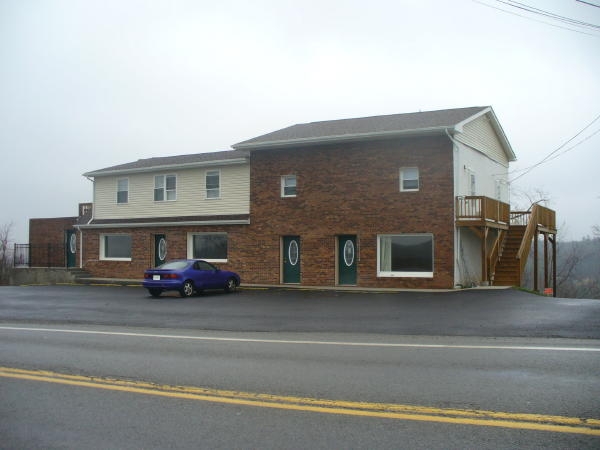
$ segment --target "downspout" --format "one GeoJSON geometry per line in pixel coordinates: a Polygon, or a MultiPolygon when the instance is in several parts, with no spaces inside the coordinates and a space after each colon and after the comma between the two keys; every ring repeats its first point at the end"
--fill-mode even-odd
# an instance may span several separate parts
{"type": "Polygon", "coordinates": [[[454,267],[453,280],[454,278],[454,287],[460,286],[462,276],[460,266],[461,231],[456,225],[456,200],[458,189],[457,182],[457,175],[458,171],[457,169],[460,165],[460,161],[457,160],[459,147],[457,143],[450,134],[447,127],[444,131],[452,144],[453,150],[452,154],[453,156],[452,160],[453,164],[452,166],[453,176],[453,196],[452,200],[453,204],[453,213],[454,247],[453,255],[454,267]]]}
{"type": "MultiPolygon", "coordinates": [[[[92,207],[92,212],[90,216],[90,218],[86,225],[88,225],[93,221],[95,210],[94,206],[95,204],[95,179],[90,178],[92,177],[85,176],[85,178],[93,184],[92,207]]],[[[78,228],[80,233],[80,269],[83,269],[83,230],[80,229],[82,228],[78,228]]]]}

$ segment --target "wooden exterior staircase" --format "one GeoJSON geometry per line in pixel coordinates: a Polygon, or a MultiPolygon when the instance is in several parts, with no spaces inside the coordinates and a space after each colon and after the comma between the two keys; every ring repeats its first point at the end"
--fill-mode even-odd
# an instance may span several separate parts
{"type": "Polygon", "coordinates": [[[482,239],[482,281],[496,286],[521,286],[526,265],[533,243],[534,255],[534,289],[538,291],[538,242],[540,234],[544,236],[544,289],[550,285],[549,279],[548,242],[553,245],[552,257],[553,291],[556,296],[556,234],[555,211],[534,203],[530,210],[511,212],[509,205],[486,197],[469,196],[456,198],[456,226],[468,227],[482,239]],[[496,230],[493,245],[489,246],[488,239],[491,230],[496,230]]]}
{"type": "Polygon", "coordinates": [[[495,267],[495,271],[492,275],[492,284],[503,286],[520,286],[521,282],[521,273],[520,262],[517,256],[524,238],[526,226],[520,225],[510,226],[495,267]]]}

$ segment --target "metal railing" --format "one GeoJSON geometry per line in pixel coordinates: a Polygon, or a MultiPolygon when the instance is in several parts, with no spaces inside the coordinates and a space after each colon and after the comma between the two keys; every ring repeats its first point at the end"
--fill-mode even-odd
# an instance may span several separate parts
{"type": "Polygon", "coordinates": [[[66,248],[66,244],[56,244],[48,243],[46,244],[14,244],[13,259],[14,267],[44,267],[48,268],[59,267],[67,267],[66,248]]]}

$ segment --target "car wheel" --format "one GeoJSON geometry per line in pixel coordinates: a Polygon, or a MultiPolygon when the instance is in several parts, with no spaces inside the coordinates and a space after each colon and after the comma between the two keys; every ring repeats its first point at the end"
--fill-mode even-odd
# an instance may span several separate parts
{"type": "Polygon", "coordinates": [[[233,292],[236,290],[237,286],[237,282],[235,278],[232,277],[228,279],[226,283],[225,290],[227,292],[233,292]]]}
{"type": "Polygon", "coordinates": [[[189,297],[193,295],[194,291],[194,286],[192,282],[193,281],[188,280],[186,281],[185,281],[180,291],[181,298],[182,297],[189,297]]]}
{"type": "Polygon", "coordinates": [[[156,298],[161,296],[162,290],[162,289],[155,288],[152,288],[148,289],[151,296],[156,298]]]}

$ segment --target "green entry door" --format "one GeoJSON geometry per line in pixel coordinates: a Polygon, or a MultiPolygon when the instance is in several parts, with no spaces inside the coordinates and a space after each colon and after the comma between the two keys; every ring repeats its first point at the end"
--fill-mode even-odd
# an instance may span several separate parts
{"type": "Polygon", "coordinates": [[[77,241],[76,230],[67,230],[65,238],[66,238],[66,260],[68,268],[75,267],[76,265],[77,241]]]}
{"type": "Polygon", "coordinates": [[[300,283],[300,240],[299,236],[283,236],[283,283],[300,283]]]}
{"type": "Polygon", "coordinates": [[[355,285],[357,281],[357,262],[356,239],[356,235],[343,235],[338,237],[338,269],[339,285],[355,285]]]}
{"type": "Polygon", "coordinates": [[[158,234],[154,236],[154,268],[166,262],[167,249],[166,236],[163,234],[158,234]]]}

